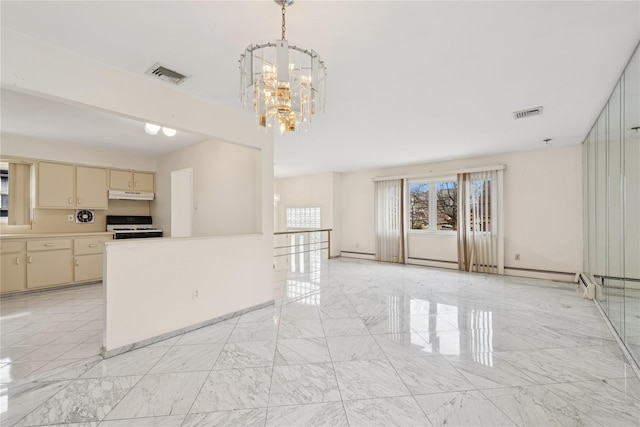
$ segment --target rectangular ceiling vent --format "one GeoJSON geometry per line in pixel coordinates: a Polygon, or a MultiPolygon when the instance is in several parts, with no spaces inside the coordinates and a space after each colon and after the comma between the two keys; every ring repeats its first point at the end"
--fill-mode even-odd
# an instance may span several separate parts
{"type": "Polygon", "coordinates": [[[190,76],[180,73],[163,66],[158,63],[156,63],[144,73],[158,78],[162,80],[173,84],[178,85],[182,83],[190,77],[190,76]]]}
{"type": "Polygon", "coordinates": [[[543,112],[543,108],[544,107],[540,106],[539,107],[531,108],[523,110],[513,112],[514,118],[515,119],[519,119],[526,118],[538,115],[541,115],[543,112]]]}

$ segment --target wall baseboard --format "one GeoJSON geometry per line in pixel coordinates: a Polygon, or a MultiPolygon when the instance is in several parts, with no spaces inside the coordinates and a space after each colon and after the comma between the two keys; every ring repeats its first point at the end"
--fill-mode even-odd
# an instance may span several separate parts
{"type": "Polygon", "coordinates": [[[250,307],[205,321],[169,332],[134,343],[107,351],[103,349],[101,354],[103,358],[108,358],[130,351],[140,348],[189,332],[221,322],[230,318],[239,316],[248,312],[260,309],[275,304],[275,299],[267,302],[250,307]]]}
{"type": "Polygon", "coordinates": [[[533,278],[575,283],[576,273],[574,272],[563,272],[532,269],[524,268],[504,267],[505,275],[533,278]]]}

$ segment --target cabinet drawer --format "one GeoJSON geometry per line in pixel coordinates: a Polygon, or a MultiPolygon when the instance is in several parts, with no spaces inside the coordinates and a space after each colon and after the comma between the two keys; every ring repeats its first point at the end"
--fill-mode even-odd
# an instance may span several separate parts
{"type": "Polygon", "coordinates": [[[109,239],[103,238],[78,238],[74,240],[74,255],[98,254],[102,253],[103,246],[104,242],[109,239]]]}
{"type": "Polygon", "coordinates": [[[0,253],[12,253],[21,252],[25,249],[24,248],[23,242],[17,241],[12,241],[10,242],[4,241],[0,243],[0,253]]]}
{"type": "Polygon", "coordinates": [[[58,249],[71,249],[71,239],[53,239],[51,240],[31,240],[27,242],[27,251],[57,250],[58,249]]]}

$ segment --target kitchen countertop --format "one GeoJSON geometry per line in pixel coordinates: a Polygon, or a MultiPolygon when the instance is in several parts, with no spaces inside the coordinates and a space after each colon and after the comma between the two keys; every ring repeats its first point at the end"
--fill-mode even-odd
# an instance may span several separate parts
{"type": "Polygon", "coordinates": [[[67,237],[71,238],[93,236],[113,236],[114,232],[108,232],[105,231],[101,232],[78,232],[56,233],[26,233],[4,234],[0,235],[0,239],[19,239],[42,238],[50,238],[67,237]]]}

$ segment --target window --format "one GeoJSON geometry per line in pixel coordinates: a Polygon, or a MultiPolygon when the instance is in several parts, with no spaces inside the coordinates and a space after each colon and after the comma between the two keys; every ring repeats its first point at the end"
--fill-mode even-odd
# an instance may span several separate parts
{"type": "Polygon", "coordinates": [[[409,208],[410,230],[437,231],[453,231],[457,230],[457,214],[458,210],[457,201],[457,182],[453,179],[441,179],[437,180],[425,180],[409,181],[409,208]]]}
{"type": "Polygon", "coordinates": [[[470,226],[471,231],[487,232],[492,231],[492,216],[491,183],[491,179],[475,179],[470,182],[469,206],[468,210],[470,214],[470,226]]]}
{"type": "Polygon", "coordinates": [[[416,184],[409,183],[410,205],[410,212],[411,230],[429,230],[429,183],[414,183],[416,184]]]}
{"type": "Polygon", "coordinates": [[[286,223],[288,229],[317,229],[321,227],[320,214],[320,207],[306,207],[302,208],[286,208],[286,223]]]}
{"type": "Polygon", "coordinates": [[[9,190],[9,182],[8,163],[0,163],[0,177],[1,181],[0,188],[0,196],[1,200],[0,205],[0,218],[8,218],[9,190]]]}
{"type": "Polygon", "coordinates": [[[437,230],[457,230],[457,182],[454,181],[436,182],[437,208],[437,230]]]}

